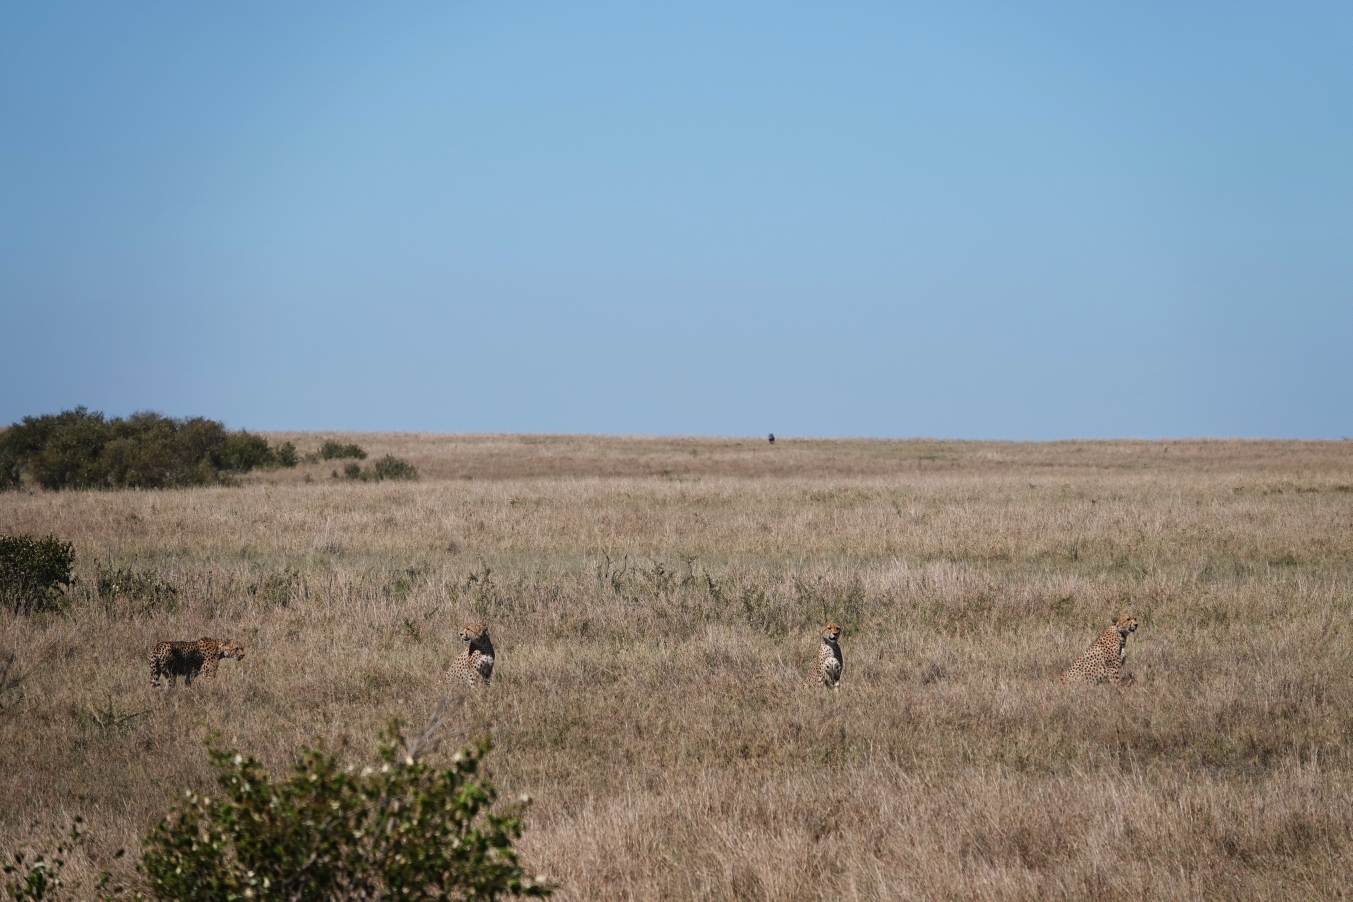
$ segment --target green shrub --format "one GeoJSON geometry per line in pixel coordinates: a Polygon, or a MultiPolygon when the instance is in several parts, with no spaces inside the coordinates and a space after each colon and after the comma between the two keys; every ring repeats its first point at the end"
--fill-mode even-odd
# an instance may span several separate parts
{"type": "Polygon", "coordinates": [[[22,475],[25,459],[18,454],[16,450],[10,447],[7,440],[9,429],[0,435],[0,492],[19,488],[22,483],[22,475]]]}
{"type": "Polygon", "coordinates": [[[391,455],[387,455],[373,462],[372,469],[376,480],[412,480],[417,478],[417,471],[415,467],[408,463],[391,455]]]}
{"type": "Polygon", "coordinates": [[[277,463],[275,453],[263,437],[241,431],[228,436],[223,443],[213,450],[212,459],[218,469],[243,473],[264,465],[277,463]]]}
{"type": "Polygon", "coordinates": [[[355,458],[360,460],[367,458],[367,453],[355,443],[343,444],[333,440],[327,440],[321,444],[319,452],[320,458],[326,460],[355,458]]]}
{"type": "Polygon", "coordinates": [[[418,742],[407,743],[395,722],[379,742],[379,765],[356,772],[322,747],[303,750],[289,777],[276,781],[256,759],[209,744],[211,760],[218,772],[219,794],[213,797],[192,793],[147,835],[142,865],[154,893],[160,900],[295,899],[496,899],[503,895],[548,896],[553,888],[542,878],[527,878],[512,847],[523,831],[518,811],[492,813],[497,791],[479,771],[490,746],[487,740],[454,756],[448,769],[435,769],[419,756],[418,742]]]}
{"type": "Polygon", "coordinates": [[[287,441],[280,444],[276,450],[276,458],[277,462],[280,466],[289,468],[297,466],[299,461],[295,445],[291,441],[287,441]]]}
{"type": "Polygon", "coordinates": [[[61,587],[70,586],[73,580],[72,571],[75,556],[73,546],[52,536],[39,539],[26,535],[0,536],[0,605],[16,613],[29,613],[60,608],[64,597],[61,587]]]}
{"type": "Polygon", "coordinates": [[[244,431],[228,432],[222,423],[203,418],[173,419],[151,412],[137,413],[126,419],[105,419],[104,414],[80,407],[59,414],[25,418],[0,434],[0,489],[19,487],[24,473],[43,488],[159,488],[230,482],[232,474],[243,473],[261,466],[295,466],[295,448],[288,442],[275,449],[263,438],[244,431]]]}
{"type": "Polygon", "coordinates": [[[413,480],[418,478],[418,471],[413,465],[391,455],[387,455],[374,462],[371,466],[364,468],[354,462],[345,465],[344,476],[349,479],[373,482],[385,480],[413,480]]]}

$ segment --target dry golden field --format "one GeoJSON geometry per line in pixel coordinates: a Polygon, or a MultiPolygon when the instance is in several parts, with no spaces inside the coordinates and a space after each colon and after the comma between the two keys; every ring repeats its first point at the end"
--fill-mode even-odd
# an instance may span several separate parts
{"type": "Polygon", "coordinates": [[[23,681],[6,695],[0,720],[0,853],[31,845],[83,815],[94,839],[74,870],[130,872],[135,855],[113,863],[187,789],[211,785],[203,740],[210,730],[280,771],[301,744],[350,736],[354,761],[369,755],[378,728],[394,714],[418,725],[440,695],[461,622],[486,621],[499,653],[492,688],[465,706],[467,724],[490,723],[492,773],[505,797],[531,793],[523,861],[559,881],[561,899],[1345,899],[1353,867],[1353,442],[1205,441],[1016,443],[682,439],[278,433],[307,452],[329,436],[411,460],[423,474],[417,483],[360,483],[330,478],[335,462],[253,474],[235,489],[0,494],[0,532],[55,533],[79,552],[77,600],[64,616],[0,617],[0,652],[11,651],[23,681]],[[248,648],[244,661],[223,661],[218,679],[154,692],[145,656],[158,639],[232,637],[248,648]],[[1127,644],[1129,686],[1062,686],[1057,674],[1123,610],[1142,622],[1127,644]],[[839,693],[806,686],[819,624],[841,622],[845,670],[839,693]],[[120,569],[141,578],[132,593],[97,592],[97,575],[120,569]]]}

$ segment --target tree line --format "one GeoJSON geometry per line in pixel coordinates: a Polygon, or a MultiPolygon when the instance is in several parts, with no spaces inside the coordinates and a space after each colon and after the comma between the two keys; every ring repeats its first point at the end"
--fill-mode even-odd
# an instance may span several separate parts
{"type": "Polygon", "coordinates": [[[27,416],[0,433],[0,490],[19,488],[26,479],[49,490],[92,488],[168,488],[230,483],[234,476],[258,467],[295,466],[299,458],[291,441],[273,445],[262,437],[243,430],[229,432],[221,422],[202,417],[172,418],[153,412],[138,412],[126,418],[107,418],[82,406],[56,414],[27,416]]]}

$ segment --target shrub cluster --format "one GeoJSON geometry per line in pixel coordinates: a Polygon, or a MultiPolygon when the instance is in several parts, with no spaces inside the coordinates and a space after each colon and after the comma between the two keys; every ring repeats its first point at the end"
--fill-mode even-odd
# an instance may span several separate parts
{"type": "Polygon", "coordinates": [[[176,420],[153,412],[136,413],[126,419],[106,419],[103,414],[78,407],[59,414],[27,417],[0,433],[0,490],[18,487],[24,474],[43,488],[164,488],[229,482],[232,475],[267,466],[296,466],[297,458],[293,443],[272,446],[262,437],[244,431],[230,432],[219,422],[200,417],[176,420]]]}
{"type": "Polygon", "coordinates": [[[414,480],[418,478],[418,471],[414,466],[403,460],[389,454],[375,461],[371,466],[363,468],[356,463],[348,463],[344,469],[344,476],[349,479],[364,481],[403,480],[414,480]]]}
{"type": "MultiPolygon", "coordinates": [[[[255,899],[282,902],[299,899],[495,900],[505,896],[548,897],[556,889],[544,876],[531,877],[520,864],[514,844],[522,835],[521,813],[527,799],[503,813],[495,813],[496,787],[482,775],[483,761],[491,746],[487,739],[454,755],[448,768],[433,767],[421,755],[424,746],[435,751],[437,722],[411,741],[405,739],[395,721],[378,742],[380,765],[356,771],[324,748],[303,749],[289,777],[276,781],[256,759],[209,743],[221,793],[213,798],[192,792],[145,836],[141,868],[154,898],[166,902],[255,899]]],[[[21,853],[1,869],[8,878],[8,895],[16,900],[59,900],[82,897],[83,886],[64,878],[65,857],[86,839],[78,817],[71,833],[51,851],[29,858],[21,853]]],[[[145,900],[147,896],[114,883],[104,871],[94,885],[95,898],[145,900]]]]}
{"type": "Polygon", "coordinates": [[[324,441],[319,450],[319,457],[325,460],[354,458],[359,460],[367,458],[367,453],[358,445],[354,443],[343,444],[331,439],[324,441]]]}
{"type": "Polygon", "coordinates": [[[395,724],[378,745],[382,765],[356,772],[324,749],[304,749],[289,778],[276,782],[255,759],[213,746],[211,753],[221,792],[210,798],[193,793],[147,836],[143,868],[159,899],[463,899],[492,900],[504,895],[546,897],[553,889],[543,878],[531,879],[520,866],[513,844],[523,833],[518,813],[492,813],[496,793],[492,783],[480,776],[482,758],[490,750],[487,740],[454,756],[450,768],[435,769],[408,747],[395,724]]]}
{"type": "Polygon", "coordinates": [[[73,579],[72,572],[75,557],[73,546],[52,536],[36,539],[27,535],[0,536],[0,606],[16,613],[28,613],[59,608],[63,595],[61,587],[70,585],[73,579]]]}

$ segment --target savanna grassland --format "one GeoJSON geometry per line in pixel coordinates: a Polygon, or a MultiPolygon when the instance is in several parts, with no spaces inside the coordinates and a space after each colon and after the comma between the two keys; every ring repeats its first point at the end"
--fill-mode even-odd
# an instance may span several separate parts
{"type": "Polygon", "coordinates": [[[83,816],[94,840],[71,867],[131,874],[140,835],[188,789],[212,786],[203,740],[212,731],[281,773],[300,745],[348,738],[351,760],[368,763],[377,731],[395,714],[418,726],[448,687],[442,679],[462,622],[488,623],[499,655],[491,689],[461,707],[464,728],[493,735],[492,773],[504,797],[533,796],[521,849],[527,868],[558,880],[561,899],[1326,899],[1347,897],[1353,870],[1353,442],[1244,441],[1007,443],[676,439],[299,433],[271,435],[308,451],[330,436],[416,464],[419,481],[368,483],[333,478],[334,462],[254,473],[230,489],[0,493],[0,533],[52,533],[76,546],[79,580],[65,614],[0,618],[0,645],[23,680],[7,692],[0,717],[0,851],[31,846],[83,816]],[[234,638],[248,654],[188,688],[152,691],[146,654],[158,639],[234,638]],[[1127,643],[1129,686],[1062,686],[1057,675],[1122,610],[1142,623],[1127,643]],[[806,686],[820,623],[840,622],[846,669],[839,693],[806,686]]]}

